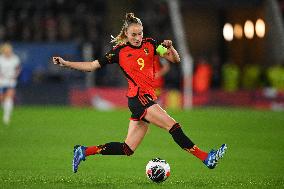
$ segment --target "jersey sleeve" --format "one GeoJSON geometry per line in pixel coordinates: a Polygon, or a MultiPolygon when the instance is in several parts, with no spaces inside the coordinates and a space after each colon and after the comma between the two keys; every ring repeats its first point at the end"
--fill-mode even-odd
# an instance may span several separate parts
{"type": "Polygon", "coordinates": [[[118,55],[119,51],[116,49],[112,49],[103,56],[98,59],[99,63],[101,66],[102,67],[103,67],[108,64],[118,63],[119,59],[118,56],[119,58],[119,53],[118,55]]]}

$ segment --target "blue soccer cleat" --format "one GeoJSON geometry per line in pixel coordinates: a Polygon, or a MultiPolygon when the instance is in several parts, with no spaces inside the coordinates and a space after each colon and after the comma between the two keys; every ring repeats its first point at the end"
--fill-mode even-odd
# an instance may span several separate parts
{"type": "Polygon", "coordinates": [[[223,144],[219,149],[215,151],[216,150],[211,150],[210,153],[209,153],[207,158],[203,162],[209,169],[213,169],[217,166],[218,162],[224,155],[227,148],[227,145],[225,144],[223,144]]]}
{"type": "Polygon", "coordinates": [[[73,172],[76,173],[78,169],[78,167],[80,163],[82,160],[85,161],[85,151],[86,147],[80,145],[76,145],[75,147],[74,145],[74,155],[72,164],[73,172]]]}

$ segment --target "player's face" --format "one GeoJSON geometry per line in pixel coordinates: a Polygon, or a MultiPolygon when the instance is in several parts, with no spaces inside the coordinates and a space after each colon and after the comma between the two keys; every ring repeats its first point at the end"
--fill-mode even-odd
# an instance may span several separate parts
{"type": "Polygon", "coordinates": [[[125,33],[125,34],[127,37],[127,39],[131,45],[136,46],[140,46],[142,41],[143,35],[143,26],[142,26],[139,24],[131,24],[127,29],[125,33]]]}

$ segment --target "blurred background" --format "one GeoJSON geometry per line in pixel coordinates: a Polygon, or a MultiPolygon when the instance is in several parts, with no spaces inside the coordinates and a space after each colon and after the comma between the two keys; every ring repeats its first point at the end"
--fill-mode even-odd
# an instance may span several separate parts
{"type": "Polygon", "coordinates": [[[51,56],[61,56],[69,60],[77,61],[81,60],[90,61],[102,56],[112,47],[110,43],[111,35],[115,36],[120,32],[123,20],[126,12],[133,12],[142,20],[144,28],[144,37],[151,37],[158,40],[172,39],[181,56],[181,64],[171,64],[169,70],[163,78],[160,102],[164,107],[175,109],[205,106],[241,106],[263,109],[284,110],[284,29],[283,24],[284,0],[183,0],[177,1],[157,0],[153,1],[147,0],[50,0],[12,0],[0,0],[0,43],[9,41],[13,45],[15,53],[21,58],[22,71],[18,80],[16,103],[20,105],[66,105],[106,109],[127,107],[127,103],[125,98],[127,83],[121,71],[117,65],[108,66],[93,73],[85,73],[57,67],[51,63],[51,56]]]}

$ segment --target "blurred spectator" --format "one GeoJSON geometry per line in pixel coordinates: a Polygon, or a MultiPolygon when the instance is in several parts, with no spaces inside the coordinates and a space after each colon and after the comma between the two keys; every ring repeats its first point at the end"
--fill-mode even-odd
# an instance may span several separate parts
{"type": "Polygon", "coordinates": [[[221,62],[220,57],[217,52],[215,52],[211,54],[210,59],[209,61],[212,67],[212,85],[211,83],[212,88],[218,88],[220,87],[221,77],[221,62]]]}
{"type": "Polygon", "coordinates": [[[257,89],[260,85],[260,78],[261,70],[259,65],[255,64],[248,64],[244,66],[243,71],[242,82],[242,86],[243,88],[248,90],[257,89]]]}
{"type": "Polygon", "coordinates": [[[57,34],[58,24],[56,18],[53,17],[51,13],[52,12],[47,12],[44,17],[44,29],[46,33],[45,34],[46,41],[56,41],[58,38],[57,34]]]}
{"type": "Polygon", "coordinates": [[[5,27],[2,25],[0,25],[0,39],[1,41],[4,40],[5,36],[5,27]]]}
{"type": "Polygon", "coordinates": [[[210,64],[203,58],[202,58],[198,60],[195,71],[193,77],[193,89],[195,92],[199,92],[199,93],[208,91],[210,88],[212,77],[212,68],[210,64]]]}
{"type": "Polygon", "coordinates": [[[232,92],[236,91],[240,88],[239,87],[240,69],[239,68],[236,64],[229,62],[225,64],[222,69],[223,83],[223,88],[225,91],[232,92]]]}
{"type": "Polygon", "coordinates": [[[283,65],[277,64],[271,67],[267,70],[267,77],[269,82],[272,87],[278,90],[284,91],[284,69],[283,65]]]}
{"type": "Polygon", "coordinates": [[[66,41],[71,40],[72,34],[71,20],[70,19],[68,15],[66,14],[60,14],[58,20],[59,18],[58,29],[59,39],[63,39],[61,40],[66,41]]]}
{"type": "Polygon", "coordinates": [[[79,42],[86,42],[91,39],[91,41],[97,38],[97,25],[96,21],[101,19],[103,15],[102,10],[105,11],[105,2],[101,0],[85,1],[79,2],[75,0],[55,0],[41,1],[40,3],[36,0],[23,1],[19,0],[11,1],[5,0],[1,2],[0,23],[0,40],[25,41],[37,41],[48,42],[59,41],[76,40],[79,42]]]}
{"type": "Polygon", "coordinates": [[[14,97],[16,92],[15,88],[17,83],[17,78],[20,72],[20,61],[19,57],[15,54],[14,55],[13,49],[11,45],[7,43],[6,43],[1,46],[0,65],[0,101],[3,102],[3,124],[8,125],[10,121],[11,116],[14,105],[14,97]]]}

